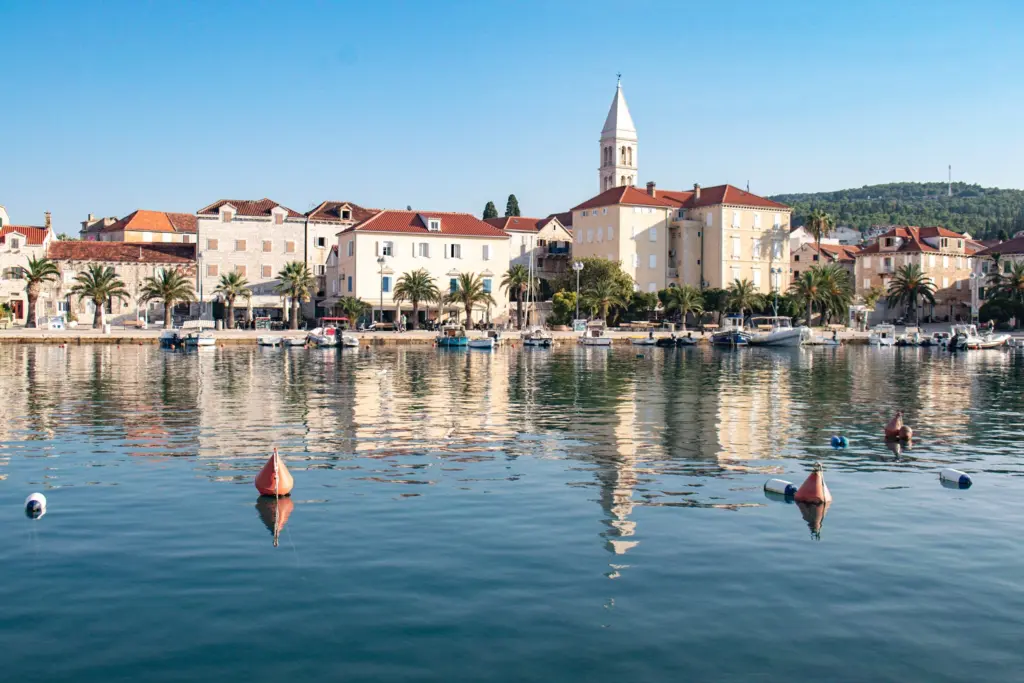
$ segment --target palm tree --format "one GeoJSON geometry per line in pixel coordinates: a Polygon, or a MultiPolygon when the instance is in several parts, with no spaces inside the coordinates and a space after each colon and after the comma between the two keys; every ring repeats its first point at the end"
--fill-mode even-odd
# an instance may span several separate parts
{"type": "Polygon", "coordinates": [[[53,282],[59,278],[59,271],[56,265],[46,257],[41,258],[29,257],[26,267],[23,271],[26,284],[27,309],[26,314],[26,328],[37,328],[35,311],[42,285],[47,282],[53,282]]]}
{"type": "Polygon", "coordinates": [[[1002,275],[1001,254],[997,253],[992,255],[992,266],[989,270],[987,283],[989,292],[996,293],[1001,290],[1002,282],[1002,275]]]}
{"type": "Polygon", "coordinates": [[[473,273],[459,273],[456,283],[456,289],[448,294],[445,298],[445,303],[462,305],[466,313],[466,326],[470,325],[472,321],[471,316],[473,307],[480,302],[491,305],[497,305],[490,293],[484,290],[483,278],[473,273]]]}
{"type": "Polygon", "coordinates": [[[289,298],[291,303],[290,329],[294,330],[298,329],[298,321],[300,302],[309,300],[315,287],[315,279],[306,263],[302,261],[293,261],[286,264],[278,274],[279,283],[276,289],[277,292],[289,298]]]}
{"type": "Polygon", "coordinates": [[[812,327],[813,304],[820,299],[820,283],[819,272],[815,267],[801,273],[790,285],[789,291],[793,296],[797,297],[806,302],[806,323],[808,327],[812,327]]]}
{"type": "Polygon", "coordinates": [[[231,272],[221,275],[218,285],[213,291],[223,297],[228,307],[228,320],[227,324],[229,329],[234,329],[234,320],[235,302],[238,297],[249,299],[252,295],[248,280],[238,272],[231,272]]]}
{"type": "Polygon", "coordinates": [[[397,303],[407,300],[411,301],[412,307],[411,329],[416,329],[418,325],[419,306],[421,302],[434,302],[441,298],[441,293],[434,280],[427,270],[421,268],[405,274],[398,278],[393,294],[393,300],[397,303]]]}
{"type": "Polygon", "coordinates": [[[919,322],[918,308],[917,304],[919,297],[934,305],[935,301],[934,293],[936,288],[932,279],[924,274],[919,264],[910,264],[898,268],[889,284],[887,295],[887,300],[890,307],[904,302],[914,311],[915,323],[919,322]]]}
{"type": "Polygon", "coordinates": [[[1003,297],[1017,303],[1024,303],[1024,262],[1010,262],[1009,271],[1001,275],[998,289],[995,295],[1003,297]]]}
{"type": "Polygon", "coordinates": [[[594,283],[582,293],[582,302],[589,310],[599,312],[601,319],[607,321],[609,313],[613,308],[625,308],[628,304],[619,284],[611,279],[601,279],[594,283]]]}
{"type": "Polygon", "coordinates": [[[843,318],[847,316],[850,304],[853,299],[853,287],[848,270],[837,264],[827,264],[829,265],[812,267],[817,273],[819,281],[819,289],[823,315],[827,315],[830,321],[833,316],[843,318]]]}
{"type": "MultiPolygon", "coordinates": [[[[514,291],[517,308],[517,328],[522,330],[523,322],[523,295],[530,287],[531,283],[528,268],[524,265],[520,264],[516,264],[511,266],[505,274],[501,283],[501,287],[507,291],[510,296],[514,291]]],[[[534,278],[533,287],[537,287],[537,278],[534,278]]]]}
{"type": "Polygon", "coordinates": [[[108,301],[117,298],[127,302],[132,298],[113,267],[93,264],[74,278],[76,283],[70,290],[70,294],[75,295],[80,301],[86,298],[91,299],[95,307],[93,329],[99,329],[103,327],[104,317],[104,307],[108,301]]]}
{"type": "Polygon", "coordinates": [[[808,215],[805,227],[808,232],[815,240],[817,253],[821,254],[820,246],[822,238],[831,234],[835,224],[835,220],[833,216],[824,211],[819,209],[815,209],[808,215]]]}
{"type": "Polygon", "coordinates": [[[139,302],[146,303],[153,300],[159,300],[163,302],[164,310],[164,329],[170,329],[172,325],[172,308],[179,303],[187,303],[195,300],[195,295],[192,283],[177,269],[164,269],[161,273],[155,276],[144,279],[139,302]]]}
{"type": "Polygon", "coordinates": [[[741,281],[737,279],[731,284],[727,290],[728,294],[728,304],[731,308],[739,311],[741,318],[745,316],[745,311],[754,309],[760,302],[760,296],[756,291],[752,282],[745,279],[741,281]]]}
{"type": "Polygon", "coordinates": [[[336,305],[349,319],[350,326],[354,328],[359,318],[365,314],[371,307],[371,305],[355,297],[345,296],[339,299],[336,305]]]}
{"type": "Polygon", "coordinates": [[[686,331],[686,318],[689,313],[693,313],[697,318],[704,313],[704,303],[702,294],[697,288],[690,285],[685,285],[681,287],[670,287],[667,291],[664,304],[665,312],[679,311],[683,330],[686,331]]]}

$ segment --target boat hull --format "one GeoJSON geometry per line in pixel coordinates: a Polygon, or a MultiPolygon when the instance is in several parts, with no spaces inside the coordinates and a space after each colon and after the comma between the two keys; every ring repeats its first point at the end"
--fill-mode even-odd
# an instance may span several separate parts
{"type": "Polygon", "coordinates": [[[711,343],[716,346],[730,347],[737,346],[745,346],[749,344],[750,339],[750,335],[740,332],[731,331],[716,334],[712,336],[711,343]]]}
{"type": "Polygon", "coordinates": [[[799,346],[803,342],[804,333],[802,328],[792,328],[783,330],[752,334],[749,340],[749,345],[766,346],[789,347],[799,346]]]}
{"type": "Polygon", "coordinates": [[[588,337],[580,339],[580,343],[585,346],[606,347],[610,347],[612,343],[611,338],[605,337],[588,337]]]}
{"type": "Polygon", "coordinates": [[[550,338],[527,338],[523,340],[524,346],[543,348],[550,348],[554,341],[550,338]]]}
{"type": "Polygon", "coordinates": [[[436,342],[439,348],[467,348],[469,342],[468,338],[452,338],[445,337],[441,338],[438,338],[436,342]]]}
{"type": "Polygon", "coordinates": [[[468,347],[472,349],[485,350],[492,350],[494,347],[494,340],[489,338],[487,339],[476,339],[468,341],[468,347]]]}

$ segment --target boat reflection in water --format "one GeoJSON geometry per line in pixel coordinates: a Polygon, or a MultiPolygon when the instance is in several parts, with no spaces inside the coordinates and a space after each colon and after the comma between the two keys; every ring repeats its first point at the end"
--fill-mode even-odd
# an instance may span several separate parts
{"type": "Polygon", "coordinates": [[[255,506],[262,522],[272,534],[274,547],[278,547],[280,531],[286,524],[294,508],[294,500],[290,497],[261,496],[257,500],[255,506]]]}

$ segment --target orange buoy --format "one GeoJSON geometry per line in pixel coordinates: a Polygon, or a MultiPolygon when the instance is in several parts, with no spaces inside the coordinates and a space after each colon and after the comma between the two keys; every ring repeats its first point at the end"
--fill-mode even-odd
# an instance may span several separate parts
{"type": "Polygon", "coordinates": [[[811,473],[805,481],[799,488],[794,496],[795,502],[800,502],[814,504],[827,504],[831,502],[832,498],[823,477],[823,470],[820,463],[816,463],[811,473]]]}
{"type": "Polygon", "coordinates": [[[263,524],[273,534],[274,546],[278,546],[279,534],[286,524],[294,508],[294,501],[289,497],[280,498],[275,496],[260,496],[256,503],[256,508],[263,524]]]}
{"type": "Polygon", "coordinates": [[[294,484],[293,479],[284,462],[279,455],[276,446],[272,455],[255,478],[255,486],[262,495],[277,496],[285,496],[290,494],[294,484]]]}
{"type": "Polygon", "coordinates": [[[885,435],[886,438],[893,439],[899,438],[901,429],[903,428],[903,415],[902,411],[897,411],[893,417],[886,425],[884,429],[885,435]]]}
{"type": "Polygon", "coordinates": [[[905,425],[900,428],[898,435],[899,439],[903,441],[910,441],[913,435],[913,431],[911,427],[905,425]]]}

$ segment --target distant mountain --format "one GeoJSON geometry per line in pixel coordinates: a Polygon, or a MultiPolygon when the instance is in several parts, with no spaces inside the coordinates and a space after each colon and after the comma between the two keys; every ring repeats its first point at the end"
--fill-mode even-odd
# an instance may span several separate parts
{"type": "Polygon", "coordinates": [[[820,208],[835,216],[839,225],[847,225],[863,231],[873,226],[902,224],[922,226],[938,225],[960,232],[969,232],[975,239],[989,239],[998,237],[1001,231],[1010,236],[1024,229],[1024,190],[989,188],[963,183],[953,183],[952,196],[948,196],[948,185],[942,182],[915,183],[902,182],[829,192],[774,195],[770,198],[794,207],[793,225],[802,225],[810,211],[820,208]]]}

